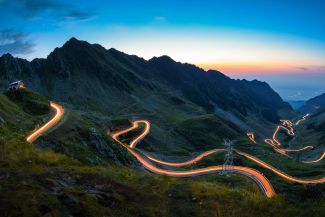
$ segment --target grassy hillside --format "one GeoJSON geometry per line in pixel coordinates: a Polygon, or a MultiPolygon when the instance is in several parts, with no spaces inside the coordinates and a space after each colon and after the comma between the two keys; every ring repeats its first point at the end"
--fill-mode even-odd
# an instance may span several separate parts
{"type": "MultiPolygon", "coordinates": [[[[142,170],[129,169],[129,166],[118,165],[113,161],[88,162],[87,158],[101,156],[88,150],[83,152],[74,148],[74,145],[87,141],[87,133],[83,130],[97,126],[79,115],[70,112],[66,121],[59,127],[40,140],[39,145],[46,142],[55,142],[55,138],[62,129],[60,140],[66,145],[67,155],[49,150],[41,150],[34,144],[28,144],[24,139],[32,123],[40,121],[48,115],[35,116],[28,113],[22,108],[20,102],[10,100],[7,96],[0,94],[0,115],[5,122],[0,126],[0,211],[3,216],[139,216],[232,216],[236,217],[245,216],[282,216],[286,215],[303,216],[310,213],[317,217],[317,208],[305,212],[303,209],[287,203],[281,196],[271,199],[266,199],[259,191],[256,185],[245,177],[237,176],[226,178],[216,175],[191,179],[177,179],[154,175],[142,170]],[[61,136],[69,132],[67,139],[61,136]],[[16,129],[22,127],[21,131],[16,129]],[[71,139],[71,143],[66,142],[71,139]],[[82,140],[78,141],[79,136],[82,140]]],[[[117,145],[108,139],[103,144],[111,148],[117,145]]]]}
{"type": "MultiPolygon", "coordinates": [[[[10,80],[21,79],[26,83],[27,87],[55,100],[73,105],[81,110],[99,112],[106,116],[126,116],[131,119],[133,118],[154,116],[151,121],[160,132],[170,137],[174,137],[169,132],[172,127],[179,124],[178,120],[190,118],[197,115],[217,114],[227,120],[246,129],[256,128],[250,116],[257,116],[256,120],[262,124],[271,122],[276,123],[280,117],[287,117],[292,111],[291,107],[265,82],[240,80],[232,79],[218,71],[211,70],[206,71],[194,65],[180,63],[167,56],[155,57],[147,61],[142,58],[133,55],[129,55],[114,49],[106,49],[101,46],[72,38],[61,47],[57,48],[45,59],[36,59],[30,62],[26,60],[15,58],[9,54],[0,57],[0,89],[6,88],[10,80]],[[240,123],[235,123],[238,118],[240,123]]],[[[171,145],[158,138],[159,146],[169,151],[171,145]]],[[[174,143],[183,143],[183,139],[174,143]]],[[[171,140],[177,140],[177,136],[171,140]]]]}
{"type": "Polygon", "coordinates": [[[7,91],[5,94],[8,98],[14,102],[25,112],[34,115],[40,115],[49,113],[50,109],[49,102],[45,97],[34,92],[26,88],[25,88],[14,91],[7,91]]]}
{"type": "Polygon", "coordinates": [[[196,144],[195,151],[202,150],[207,150],[221,145],[224,139],[231,138],[235,140],[245,136],[244,132],[234,124],[223,119],[215,115],[205,115],[201,116],[197,116],[192,118],[189,118],[181,122],[177,125],[176,130],[182,135],[191,143],[196,144]]]}

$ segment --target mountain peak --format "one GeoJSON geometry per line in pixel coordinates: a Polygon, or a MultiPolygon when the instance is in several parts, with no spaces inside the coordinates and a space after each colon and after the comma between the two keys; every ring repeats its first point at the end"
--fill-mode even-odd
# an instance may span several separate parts
{"type": "Polygon", "coordinates": [[[68,41],[67,40],[63,46],[64,47],[72,47],[86,45],[86,44],[88,45],[89,43],[85,41],[79,40],[74,37],[70,38],[68,41]]]}
{"type": "Polygon", "coordinates": [[[72,37],[67,41],[79,41],[77,38],[73,37],[72,37]]]}
{"type": "Polygon", "coordinates": [[[207,72],[206,70],[207,74],[215,76],[219,76],[221,78],[230,78],[221,72],[216,70],[207,70],[207,72]]]}
{"type": "Polygon", "coordinates": [[[170,62],[175,62],[175,60],[174,60],[170,57],[167,55],[163,55],[158,57],[155,56],[149,60],[149,62],[153,61],[157,61],[170,62]]]}
{"type": "Polygon", "coordinates": [[[49,55],[49,58],[52,58],[53,56],[57,56],[58,54],[63,55],[71,55],[69,56],[84,55],[89,54],[93,49],[95,46],[87,42],[88,41],[78,40],[77,38],[73,37],[66,41],[62,47],[58,47],[53,50],[49,55]]]}
{"type": "Polygon", "coordinates": [[[10,59],[15,58],[9,53],[5,53],[7,54],[3,54],[0,58],[10,59]]]}

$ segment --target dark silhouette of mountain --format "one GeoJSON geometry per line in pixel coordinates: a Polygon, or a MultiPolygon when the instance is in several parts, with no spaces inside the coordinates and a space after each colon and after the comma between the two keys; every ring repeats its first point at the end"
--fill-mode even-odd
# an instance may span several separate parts
{"type": "Polygon", "coordinates": [[[148,61],[133,55],[128,55],[114,49],[108,50],[101,46],[72,38],[61,47],[56,49],[45,59],[35,59],[31,62],[13,57],[9,54],[3,55],[0,59],[0,75],[1,81],[0,86],[3,90],[11,80],[22,79],[30,88],[54,99],[83,105],[87,104],[109,110],[113,112],[133,101],[134,96],[141,98],[144,95],[152,95],[158,99],[165,100],[161,93],[171,93],[177,97],[183,98],[203,108],[208,112],[213,112],[217,108],[235,113],[240,116],[246,116],[250,114],[260,114],[267,120],[274,122],[278,121],[278,112],[283,109],[291,110],[290,105],[284,102],[281,98],[267,83],[258,81],[234,80],[217,71],[212,70],[206,71],[193,65],[179,63],[167,56],[155,57],[148,61]]]}
{"type": "MultiPolygon", "coordinates": [[[[124,147],[113,141],[110,136],[113,131],[124,129],[130,125],[133,120],[145,119],[151,122],[150,132],[136,147],[164,161],[177,162],[188,160],[207,150],[224,148],[224,139],[233,140],[235,149],[247,152],[261,159],[267,158],[267,162],[277,162],[281,159],[281,167],[285,168],[288,174],[293,174],[301,168],[301,164],[293,164],[294,159],[286,159],[275,153],[271,147],[262,144],[264,137],[273,135],[274,127],[270,122],[279,123],[279,118],[293,113],[291,107],[265,82],[232,79],[218,71],[212,70],[206,71],[193,65],[176,62],[168,56],[154,57],[148,61],[133,55],[129,55],[114,49],[106,49],[101,46],[72,38],[61,47],[54,50],[47,58],[30,61],[17,58],[7,54],[0,57],[0,89],[5,90],[10,82],[23,79],[27,88],[0,94],[0,142],[3,154],[0,163],[5,169],[0,179],[3,195],[2,200],[5,213],[12,211],[18,216],[25,212],[25,202],[32,193],[34,198],[29,210],[32,216],[57,214],[80,216],[132,216],[136,215],[147,216],[192,216],[211,215],[205,210],[212,210],[211,214],[215,213],[216,195],[222,195],[222,201],[229,201],[225,210],[231,210],[230,215],[237,216],[244,212],[249,216],[255,216],[258,210],[264,216],[274,214],[274,210],[280,211],[279,216],[303,216],[305,212],[304,207],[311,206],[311,201],[319,202],[323,195],[321,186],[301,186],[287,182],[275,185],[277,191],[289,200],[274,201],[257,194],[256,189],[244,176],[223,177],[218,175],[211,177],[183,181],[176,178],[159,177],[147,174],[141,165],[124,147]],[[26,143],[26,136],[51,118],[49,100],[54,100],[64,108],[65,114],[61,122],[32,144],[26,143]],[[199,202],[207,191],[211,192],[204,200],[211,208],[197,209],[195,203],[199,202]],[[254,146],[246,135],[248,129],[255,133],[259,145],[254,146]],[[307,200],[298,211],[292,204],[307,200]],[[246,209],[250,204],[257,204],[257,209],[246,209]],[[168,201],[161,207],[161,201],[168,201]]],[[[308,160],[319,157],[321,148],[325,141],[324,128],[325,112],[313,115],[300,126],[309,129],[306,134],[298,137],[309,138],[304,144],[311,144],[316,146],[307,156],[308,160]]],[[[208,157],[198,164],[198,168],[223,164],[224,152],[208,157]]],[[[143,132],[143,125],[139,128],[120,137],[126,144],[143,132]]],[[[246,166],[265,172],[240,156],[234,155],[234,165],[246,166]]],[[[303,167],[309,176],[321,176],[320,164],[303,167]]],[[[268,173],[269,180],[278,180],[278,177],[268,173]]],[[[194,165],[183,170],[196,169],[194,165]]],[[[227,216],[228,212],[224,212],[220,215],[227,216]]],[[[311,213],[318,213],[316,208],[311,213]]]]}
{"type": "Polygon", "coordinates": [[[325,105],[325,93],[324,93],[309,100],[305,102],[304,106],[302,106],[299,110],[300,112],[305,113],[309,113],[317,111],[319,109],[324,109],[325,105]]]}

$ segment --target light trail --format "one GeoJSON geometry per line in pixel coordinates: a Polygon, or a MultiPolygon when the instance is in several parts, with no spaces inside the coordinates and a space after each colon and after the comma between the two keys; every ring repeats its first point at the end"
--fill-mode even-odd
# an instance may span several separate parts
{"type": "Polygon", "coordinates": [[[325,152],[323,152],[323,154],[319,159],[310,161],[302,161],[305,163],[315,163],[320,162],[324,157],[325,159],[325,152]]]}
{"type": "MultiPolygon", "coordinates": [[[[138,121],[134,121],[132,126],[131,127],[113,134],[112,137],[115,141],[119,141],[118,138],[119,136],[127,133],[138,128],[140,124],[144,124],[145,125],[144,130],[141,134],[131,141],[130,146],[130,148],[135,148],[137,143],[138,143],[149,133],[150,129],[150,122],[146,120],[136,120],[138,121]]],[[[204,158],[213,154],[221,150],[222,149],[214,149],[203,153],[192,159],[187,161],[178,163],[174,162],[168,162],[160,160],[157,159],[151,156],[144,152],[142,152],[142,154],[152,161],[162,164],[167,166],[178,167],[188,166],[196,163],[204,158]]]]}
{"type": "MultiPolygon", "coordinates": [[[[273,134],[272,139],[265,139],[264,142],[272,146],[276,152],[277,152],[287,157],[292,158],[286,153],[289,152],[298,152],[303,151],[308,149],[312,149],[315,147],[311,146],[307,146],[300,149],[283,149],[277,148],[282,145],[277,138],[277,135],[280,129],[282,129],[286,130],[288,135],[293,136],[295,136],[294,128],[293,127],[293,123],[289,120],[281,120],[279,121],[283,124],[277,126],[275,131],[273,134]]],[[[310,114],[306,114],[299,120],[295,123],[295,125],[299,125],[301,122],[302,121],[306,120],[306,119],[309,115],[310,114]]]]}
{"type": "Polygon", "coordinates": [[[136,126],[137,127],[138,127],[140,123],[144,123],[145,125],[145,130],[137,137],[130,143],[130,148],[134,148],[138,142],[139,142],[149,133],[150,129],[150,124],[149,122],[145,120],[140,120],[142,121],[136,121],[134,122],[136,126]]]}
{"type": "Polygon", "coordinates": [[[257,144],[255,138],[255,136],[253,132],[249,132],[248,131],[247,136],[254,144],[257,144]]]}
{"type": "MultiPolygon", "coordinates": [[[[202,175],[220,171],[224,170],[223,165],[217,166],[213,166],[204,168],[185,171],[174,171],[162,169],[157,167],[149,162],[145,159],[133,149],[136,145],[144,136],[148,134],[150,127],[150,122],[141,120],[143,121],[135,121],[131,127],[113,134],[112,137],[113,139],[127,149],[146,169],[154,173],[164,175],[176,177],[188,177],[202,175]],[[145,129],[143,133],[142,133],[131,142],[132,146],[128,146],[121,142],[118,137],[123,134],[129,132],[138,127],[141,122],[145,125],[145,129]]],[[[253,179],[260,187],[265,195],[268,197],[272,197],[276,195],[276,194],[271,184],[265,176],[259,172],[251,168],[244,167],[240,166],[232,166],[227,169],[232,171],[249,177],[253,179]]],[[[180,163],[175,163],[167,162],[159,160],[147,155],[144,155],[150,160],[157,163],[161,163],[165,165],[173,166],[176,164],[176,167],[181,166],[193,164],[199,161],[203,158],[216,152],[218,149],[205,152],[193,159],[185,162],[180,163]]]]}
{"type": "Polygon", "coordinates": [[[277,139],[277,135],[280,129],[283,129],[287,131],[288,135],[293,136],[295,135],[293,128],[288,128],[284,126],[280,125],[277,126],[272,138],[273,138],[274,144],[276,146],[281,146],[281,144],[277,139]]]}
{"type": "Polygon", "coordinates": [[[275,140],[269,139],[265,139],[264,142],[272,146],[274,150],[275,151],[282,155],[286,156],[287,157],[292,158],[286,153],[287,151],[288,150],[278,148],[274,141],[275,140]]]}
{"type": "MultiPolygon", "coordinates": [[[[224,166],[214,166],[186,171],[174,171],[161,169],[155,166],[149,162],[145,159],[133,149],[140,140],[144,138],[149,132],[150,126],[150,122],[141,120],[143,121],[135,121],[129,129],[123,130],[112,135],[112,138],[120,144],[127,148],[127,149],[133,156],[137,158],[140,163],[147,169],[152,172],[165,175],[177,177],[184,177],[200,175],[207,174],[207,173],[221,171],[224,166]],[[118,140],[118,136],[130,131],[138,127],[140,123],[144,124],[145,126],[144,132],[142,133],[131,142],[133,145],[132,147],[124,144],[118,140]]],[[[289,181],[298,183],[303,184],[318,184],[325,183],[325,178],[313,179],[302,179],[291,176],[276,168],[255,157],[245,153],[235,150],[238,154],[252,161],[265,168],[270,170],[277,175],[289,181]]],[[[245,167],[239,166],[231,166],[230,169],[235,172],[246,175],[254,180],[260,187],[264,192],[266,196],[271,197],[275,195],[274,189],[268,180],[259,172],[253,169],[245,167]]],[[[201,160],[205,157],[210,155],[218,151],[220,149],[213,149],[202,154],[188,161],[180,163],[173,163],[160,160],[146,154],[147,153],[142,153],[147,159],[152,161],[158,163],[169,166],[178,167],[193,164],[201,160]]],[[[278,149],[276,146],[275,149],[284,154],[287,151],[299,151],[311,148],[314,148],[311,146],[307,146],[303,148],[295,150],[285,149],[278,149]]],[[[325,157],[325,151],[320,159],[316,160],[312,162],[317,162],[325,157]]],[[[287,122],[288,125],[291,122],[287,122]]]]}
{"type": "Polygon", "coordinates": [[[270,170],[281,177],[289,181],[296,182],[302,184],[318,184],[325,183],[325,178],[316,179],[308,180],[296,178],[289,175],[277,169],[270,165],[255,157],[245,153],[239,151],[235,151],[239,154],[255,162],[261,166],[262,166],[265,168],[270,170]]]}
{"type": "Polygon", "coordinates": [[[295,134],[292,122],[289,120],[281,120],[279,121],[283,123],[281,124],[287,128],[288,129],[286,129],[289,135],[294,136],[295,136],[295,134]]]}
{"type": "Polygon", "coordinates": [[[290,120],[280,120],[280,122],[283,123],[281,124],[290,128],[292,128],[293,124],[290,120]]]}
{"type": "Polygon", "coordinates": [[[144,131],[132,141],[131,140],[130,147],[133,148],[134,148],[138,142],[148,134],[150,130],[150,123],[148,121],[144,120],[137,120],[139,121],[134,121],[132,127],[126,129],[118,132],[112,135],[112,137],[115,141],[121,135],[125,134],[133,130],[138,128],[141,123],[146,125],[144,126],[146,126],[144,131]]]}
{"type": "Polygon", "coordinates": [[[285,153],[289,150],[286,150],[278,148],[278,147],[282,145],[277,139],[277,135],[280,129],[285,129],[289,135],[295,135],[294,132],[293,128],[291,127],[292,125],[290,121],[286,120],[281,120],[281,122],[287,126],[288,126],[288,128],[284,126],[280,125],[277,126],[272,138],[273,139],[265,139],[264,142],[272,146],[276,152],[277,152],[287,157],[291,157],[285,153]]]}
{"type": "Polygon", "coordinates": [[[190,160],[183,162],[175,163],[177,162],[168,162],[156,159],[157,158],[152,157],[149,155],[145,153],[143,153],[147,158],[154,162],[164,165],[174,167],[180,167],[192,165],[198,162],[204,158],[222,150],[223,149],[212,149],[212,150],[205,152],[190,160]]]}
{"type": "Polygon", "coordinates": [[[306,146],[300,149],[281,149],[287,152],[298,152],[303,151],[307,149],[312,149],[315,147],[311,146],[306,146]]]}
{"type": "MultiPolygon", "coordinates": [[[[131,148],[127,147],[129,152],[148,170],[152,172],[157,174],[170,176],[177,177],[189,177],[207,174],[220,171],[224,170],[222,165],[218,166],[214,166],[186,171],[174,171],[161,169],[148,162],[137,153],[133,150],[131,148]]],[[[266,178],[264,175],[257,171],[253,169],[245,167],[237,166],[230,166],[229,170],[245,175],[251,178],[260,186],[267,197],[272,197],[276,195],[276,194],[271,184],[266,178]]]]}
{"type": "Polygon", "coordinates": [[[306,120],[306,119],[311,115],[308,113],[305,115],[299,120],[294,124],[297,126],[301,123],[301,122],[306,120]]]}
{"type": "MultiPolygon", "coordinates": [[[[176,177],[188,177],[202,175],[224,170],[223,165],[206,167],[206,168],[195,169],[186,171],[172,171],[159,168],[149,162],[134,150],[135,146],[150,132],[150,122],[145,120],[134,121],[132,126],[124,130],[121,130],[111,135],[113,139],[124,147],[148,170],[154,173],[164,175],[176,177]],[[139,123],[145,125],[143,132],[131,141],[130,146],[128,146],[121,142],[118,138],[120,135],[125,134],[139,127],[139,123]]],[[[229,166],[228,170],[250,177],[257,183],[267,197],[274,197],[276,194],[269,180],[261,173],[251,168],[240,166],[229,166]]],[[[314,184],[325,183],[325,178],[309,180],[301,179],[293,177],[279,170],[257,158],[248,154],[235,150],[238,154],[251,160],[263,167],[270,170],[281,177],[289,181],[305,184],[314,184]]],[[[30,143],[33,142],[56,124],[61,120],[64,114],[64,110],[60,105],[50,102],[50,106],[57,112],[53,118],[25,139],[30,143]]],[[[213,154],[221,150],[222,149],[214,149],[203,153],[192,159],[187,161],[178,163],[172,162],[168,162],[157,159],[145,153],[142,153],[146,158],[153,162],[174,167],[180,167],[195,164],[204,158],[213,154]]],[[[286,155],[286,152],[295,151],[300,151],[314,147],[311,146],[307,146],[301,149],[294,150],[284,149],[280,149],[276,147],[282,144],[276,140],[276,135],[281,128],[286,129],[289,135],[294,133],[291,122],[286,120],[280,121],[287,127],[278,126],[275,133],[273,135],[273,140],[269,139],[264,140],[269,144],[272,145],[278,152],[286,155]]],[[[312,161],[303,161],[306,163],[315,163],[325,158],[325,151],[319,159],[312,161]]],[[[254,133],[248,133],[247,136],[255,143],[254,133]]],[[[300,120],[295,123],[295,125],[299,125],[301,121],[305,120],[309,114],[307,114],[300,120]]]]}
{"type": "Polygon", "coordinates": [[[275,145],[273,140],[271,139],[265,139],[264,142],[272,146],[275,151],[290,158],[292,158],[286,153],[289,152],[298,152],[303,151],[308,149],[312,149],[315,147],[311,146],[306,146],[302,148],[298,149],[281,149],[279,148],[275,145]]]}
{"type": "Polygon", "coordinates": [[[64,109],[59,105],[52,102],[50,102],[50,105],[55,112],[56,112],[54,117],[41,127],[34,132],[29,136],[26,138],[27,142],[31,143],[33,142],[42,135],[56,124],[61,120],[64,114],[64,109]]]}

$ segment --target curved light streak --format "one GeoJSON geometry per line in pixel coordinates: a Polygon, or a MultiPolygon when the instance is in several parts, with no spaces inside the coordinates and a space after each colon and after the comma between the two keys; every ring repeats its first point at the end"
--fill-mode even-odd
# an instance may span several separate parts
{"type": "MultiPolygon", "coordinates": [[[[142,133],[132,141],[134,145],[133,148],[126,145],[119,141],[115,135],[122,135],[118,132],[112,136],[119,143],[126,147],[130,153],[136,157],[149,171],[159,174],[169,175],[170,176],[183,177],[199,175],[222,170],[223,166],[215,166],[192,170],[186,171],[175,171],[165,170],[158,168],[150,163],[141,156],[134,151],[133,149],[140,140],[144,138],[144,133],[142,133]]],[[[245,153],[235,150],[238,154],[248,159],[253,161],[263,167],[270,170],[279,176],[289,181],[295,182],[303,184],[316,184],[325,183],[325,178],[307,180],[298,178],[291,176],[255,157],[245,153]]],[[[238,173],[245,174],[254,179],[263,190],[266,195],[270,197],[270,192],[275,195],[273,188],[267,179],[259,172],[250,168],[238,166],[232,166],[230,170],[238,173]]],[[[128,132],[132,129],[136,128],[135,125],[138,127],[140,123],[144,123],[145,127],[146,134],[148,134],[147,128],[148,130],[151,124],[147,121],[136,121],[130,129],[122,130],[128,132]]],[[[173,163],[162,161],[152,157],[145,154],[146,157],[150,160],[157,163],[161,163],[165,165],[173,166],[173,163]]],[[[202,159],[199,156],[191,160],[183,163],[192,162],[190,163],[196,162],[202,159]]],[[[209,151],[202,154],[202,156],[206,155],[210,155],[209,151]]],[[[307,146],[302,150],[313,147],[311,146],[307,146]]],[[[325,157],[325,153],[324,153],[322,157],[325,157]]],[[[213,152],[216,150],[210,150],[213,152]]],[[[285,151],[280,149],[279,149],[281,151],[285,151]]]]}
{"type": "Polygon", "coordinates": [[[261,166],[265,168],[270,170],[281,177],[289,181],[295,182],[303,184],[318,184],[325,183],[325,178],[316,179],[308,180],[296,178],[289,175],[277,169],[261,160],[255,157],[245,153],[239,151],[235,151],[239,154],[255,162],[261,166]]]}
{"type": "Polygon", "coordinates": [[[253,132],[249,132],[246,134],[247,136],[251,141],[252,142],[255,144],[257,144],[255,138],[255,136],[253,132]]]}
{"type": "Polygon", "coordinates": [[[302,161],[305,163],[315,163],[320,162],[324,157],[325,159],[325,152],[323,152],[323,154],[319,159],[310,161],[302,161]]]}
{"type": "Polygon", "coordinates": [[[272,138],[273,138],[274,144],[274,145],[279,146],[281,146],[281,143],[278,141],[277,136],[278,133],[280,129],[283,129],[287,131],[288,135],[293,136],[295,135],[293,128],[288,127],[290,128],[288,128],[284,126],[280,125],[277,126],[272,138]]]}
{"type": "Polygon", "coordinates": [[[287,152],[298,152],[303,151],[307,149],[312,149],[315,147],[311,146],[305,146],[305,147],[298,149],[281,149],[287,152]]]}
{"type": "Polygon", "coordinates": [[[157,159],[145,153],[143,153],[147,158],[154,162],[164,165],[174,167],[180,167],[192,165],[198,162],[204,158],[222,150],[223,149],[213,149],[209,151],[207,151],[199,155],[194,158],[184,162],[178,162],[180,163],[172,162],[168,162],[160,160],[157,159]]]}
{"type": "MultiPolygon", "coordinates": [[[[136,145],[144,136],[148,134],[150,127],[150,122],[143,120],[141,121],[135,121],[131,127],[129,128],[113,134],[112,138],[120,144],[127,148],[128,151],[148,170],[154,173],[176,177],[186,177],[202,175],[220,171],[221,171],[225,168],[222,165],[218,166],[213,166],[205,168],[186,171],[177,171],[165,170],[157,167],[152,164],[146,160],[140,155],[132,149],[136,146],[136,145]],[[141,122],[145,125],[145,129],[143,133],[142,133],[131,142],[134,145],[131,147],[124,144],[118,140],[118,136],[130,131],[138,127],[141,122]]],[[[272,197],[276,195],[276,194],[271,184],[264,175],[257,171],[253,169],[245,167],[237,166],[232,166],[227,169],[252,178],[257,184],[258,184],[264,193],[268,197],[272,197]]],[[[175,163],[167,162],[159,160],[147,155],[146,156],[150,160],[157,163],[161,163],[165,165],[174,166],[183,166],[193,164],[201,160],[201,159],[218,151],[218,148],[213,150],[207,151],[193,159],[185,162],[179,163],[175,163]]]]}
{"type": "MultiPolygon", "coordinates": [[[[212,166],[204,168],[185,171],[172,171],[159,168],[149,162],[134,150],[136,144],[142,140],[150,131],[150,122],[143,120],[133,122],[133,126],[124,130],[117,132],[112,135],[113,139],[124,147],[148,170],[155,173],[165,175],[176,177],[185,177],[196,176],[224,170],[223,165],[216,166],[212,166]],[[138,128],[141,123],[145,125],[144,131],[130,142],[130,147],[118,140],[119,136],[138,128]]],[[[267,197],[274,197],[276,194],[271,184],[263,174],[251,168],[239,166],[229,166],[227,169],[240,174],[245,175],[253,179],[260,187],[267,197]]],[[[239,154],[270,170],[281,177],[287,180],[304,184],[316,184],[325,182],[325,178],[323,178],[312,180],[306,180],[293,177],[277,169],[257,158],[248,154],[235,150],[239,154]]],[[[50,101],[50,105],[56,112],[55,116],[40,128],[27,137],[27,141],[31,143],[60,121],[64,114],[64,109],[60,106],[50,101]]],[[[200,161],[205,157],[220,151],[220,149],[212,149],[214,150],[207,151],[192,159],[184,162],[176,163],[162,161],[143,153],[148,159],[154,162],[174,167],[178,167],[190,165],[200,161]]],[[[307,163],[318,162],[325,157],[325,151],[319,159],[313,161],[309,161],[307,163]]],[[[313,146],[308,146],[300,150],[310,148],[313,146]]],[[[291,150],[282,150],[285,151],[293,151],[291,150]]]]}
{"type": "Polygon", "coordinates": [[[26,138],[27,142],[31,143],[33,142],[42,135],[56,124],[61,120],[64,114],[64,109],[59,105],[52,102],[50,102],[50,105],[55,112],[56,112],[54,117],[41,127],[34,132],[29,136],[26,138]]]}
{"type": "Polygon", "coordinates": [[[306,120],[306,119],[311,115],[308,113],[305,115],[299,120],[294,124],[297,126],[301,123],[301,122],[306,120]]]}
{"type": "MultiPolygon", "coordinates": [[[[275,131],[272,137],[272,139],[265,139],[264,142],[272,146],[276,152],[277,152],[287,157],[292,158],[286,153],[289,152],[298,152],[303,151],[307,149],[312,149],[315,147],[311,146],[307,146],[300,149],[283,149],[277,148],[282,145],[277,138],[277,135],[280,129],[282,129],[286,130],[288,135],[293,136],[295,136],[294,128],[293,127],[293,123],[289,120],[281,120],[279,121],[283,124],[277,126],[275,131]]],[[[306,114],[299,120],[295,123],[296,126],[300,124],[302,121],[306,120],[309,115],[310,114],[306,114]]],[[[313,161],[307,161],[308,162],[315,162],[313,161]]],[[[306,161],[305,161],[301,161],[305,163],[306,161]]],[[[317,163],[318,161],[318,160],[316,161],[317,163]]],[[[320,160],[322,159],[321,157],[320,160]]]]}

